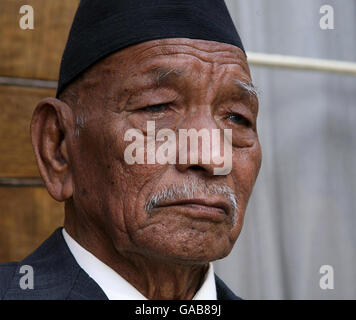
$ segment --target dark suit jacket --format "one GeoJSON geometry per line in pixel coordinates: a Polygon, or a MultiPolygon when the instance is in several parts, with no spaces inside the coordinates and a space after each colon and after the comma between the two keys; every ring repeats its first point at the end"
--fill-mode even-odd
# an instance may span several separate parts
{"type": "MultiPolygon", "coordinates": [[[[40,247],[22,261],[18,262],[13,262],[0,265],[0,300],[31,300],[35,299],[60,300],[107,300],[108,298],[95,281],[80,267],[71,253],[63,237],[61,228],[58,228],[40,247]],[[30,265],[34,271],[34,288],[23,290],[20,286],[20,278],[25,275],[19,272],[22,265],[30,265]]],[[[240,299],[215,275],[218,300],[236,300],[240,299]]]]}

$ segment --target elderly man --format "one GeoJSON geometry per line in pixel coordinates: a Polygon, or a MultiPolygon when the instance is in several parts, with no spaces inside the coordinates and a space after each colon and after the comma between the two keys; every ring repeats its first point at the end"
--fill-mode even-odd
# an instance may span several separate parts
{"type": "Polygon", "coordinates": [[[243,47],[223,0],[152,0],[148,1],[82,0],[77,11],[62,60],[57,97],[40,100],[34,113],[31,126],[32,141],[40,173],[51,196],[58,201],[65,201],[65,228],[60,228],[33,253],[21,262],[0,265],[0,298],[7,299],[238,299],[214,273],[212,262],[229,254],[241,230],[246,206],[260,168],[261,153],[256,126],[258,103],[243,47]],[[218,139],[208,144],[179,143],[180,133],[191,129],[219,132],[218,139]],[[159,161],[154,156],[165,140],[155,136],[158,130],[178,134],[174,150],[167,148],[175,161],[159,161]],[[22,265],[33,268],[34,286],[25,290],[21,287],[22,265]],[[231,151],[231,169],[218,172],[223,163],[216,161],[218,153],[231,151]],[[127,152],[133,142],[144,142],[143,147],[127,152]],[[210,155],[210,161],[203,161],[204,155],[210,155]],[[188,160],[180,156],[185,150],[188,160]],[[141,161],[136,161],[139,154],[144,155],[141,161]],[[156,141],[152,145],[152,131],[156,141]],[[189,161],[197,154],[197,161],[189,161]],[[127,132],[137,133],[134,138],[127,132]]]}

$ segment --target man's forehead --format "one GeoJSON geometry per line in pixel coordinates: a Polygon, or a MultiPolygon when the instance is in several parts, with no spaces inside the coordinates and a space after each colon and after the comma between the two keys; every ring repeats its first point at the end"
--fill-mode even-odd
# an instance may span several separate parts
{"type": "Polygon", "coordinates": [[[214,41],[197,39],[183,38],[166,38],[164,39],[159,39],[142,42],[138,44],[133,45],[123,49],[119,52],[131,51],[135,51],[138,53],[148,52],[149,53],[154,52],[163,54],[167,54],[174,53],[184,50],[196,50],[208,53],[211,53],[223,51],[229,52],[234,55],[244,57],[245,55],[241,49],[233,45],[225,43],[214,41]]]}
{"type": "Polygon", "coordinates": [[[169,64],[174,64],[185,63],[187,59],[183,58],[193,58],[202,62],[221,64],[239,64],[245,71],[249,73],[246,57],[241,49],[229,44],[212,41],[188,39],[189,38],[174,38],[170,39],[163,39],[147,41],[136,45],[131,46],[116,52],[104,59],[99,64],[104,66],[115,65],[129,69],[135,66],[135,69],[139,68],[142,73],[150,72],[156,63],[158,69],[160,63],[169,60],[169,64]]]}
{"type": "Polygon", "coordinates": [[[251,82],[249,69],[245,55],[242,50],[234,46],[228,44],[202,40],[183,39],[164,39],[149,41],[120,50],[101,60],[91,69],[89,79],[96,80],[101,79],[99,82],[108,77],[116,83],[114,86],[124,87],[147,82],[154,83],[158,86],[171,82],[187,79],[191,76],[195,76],[199,78],[199,74],[202,70],[202,66],[214,66],[224,78],[238,79],[246,83],[251,82]]]}

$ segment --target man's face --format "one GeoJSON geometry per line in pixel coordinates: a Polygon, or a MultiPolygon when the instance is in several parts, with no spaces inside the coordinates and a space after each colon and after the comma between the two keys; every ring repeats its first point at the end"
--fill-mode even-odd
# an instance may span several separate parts
{"type": "MultiPolygon", "coordinates": [[[[146,42],[122,50],[102,60],[87,72],[78,89],[78,101],[82,108],[74,109],[77,127],[69,148],[74,185],[73,202],[77,212],[106,232],[112,240],[117,250],[138,253],[148,257],[153,257],[186,263],[203,263],[224,257],[230,252],[240,232],[247,203],[260,168],[261,154],[256,127],[258,104],[257,98],[248,92],[244,84],[251,84],[249,69],[244,55],[240,49],[230,45],[208,41],[184,39],[165,39],[146,42]],[[214,129],[232,129],[232,171],[226,175],[214,175],[213,169],[220,166],[213,163],[181,164],[178,159],[176,164],[128,164],[125,158],[125,149],[133,142],[124,140],[125,133],[130,129],[140,129],[147,143],[147,121],[154,121],[156,132],[162,129],[170,129],[177,133],[181,129],[206,129],[210,132],[214,129]]],[[[164,142],[156,142],[156,149],[164,142]]],[[[177,141],[177,160],[179,153],[179,145],[177,141]]],[[[192,150],[188,149],[188,159],[192,150]]]]}

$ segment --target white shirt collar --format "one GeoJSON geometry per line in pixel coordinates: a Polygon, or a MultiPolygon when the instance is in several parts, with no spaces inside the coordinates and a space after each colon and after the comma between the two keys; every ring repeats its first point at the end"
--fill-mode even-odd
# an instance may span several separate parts
{"type": "MultiPolygon", "coordinates": [[[[109,300],[148,300],[139,291],[116,272],[97,258],[78,243],[68,234],[64,228],[62,230],[63,236],[72,254],[79,265],[101,288],[107,296],[109,300]]],[[[212,263],[209,263],[209,267],[207,271],[202,285],[193,298],[193,300],[217,300],[215,280],[214,272],[212,263]]]]}

